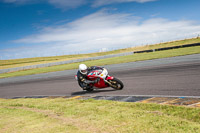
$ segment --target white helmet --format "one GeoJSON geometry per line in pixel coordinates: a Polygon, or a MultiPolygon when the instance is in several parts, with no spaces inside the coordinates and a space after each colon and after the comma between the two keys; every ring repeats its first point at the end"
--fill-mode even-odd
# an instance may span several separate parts
{"type": "Polygon", "coordinates": [[[87,66],[85,64],[81,64],[80,63],[79,68],[80,73],[85,74],[87,74],[87,66]]]}

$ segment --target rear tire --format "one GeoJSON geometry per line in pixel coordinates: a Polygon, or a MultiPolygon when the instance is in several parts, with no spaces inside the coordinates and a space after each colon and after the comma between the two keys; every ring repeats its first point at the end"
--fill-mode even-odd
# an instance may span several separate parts
{"type": "Polygon", "coordinates": [[[122,82],[123,81],[118,80],[120,79],[114,78],[113,80],[109,80],[109,81],[112,85],[113,86],[110,86],[116,90],[122,90],[124,86],[122,82]]]}

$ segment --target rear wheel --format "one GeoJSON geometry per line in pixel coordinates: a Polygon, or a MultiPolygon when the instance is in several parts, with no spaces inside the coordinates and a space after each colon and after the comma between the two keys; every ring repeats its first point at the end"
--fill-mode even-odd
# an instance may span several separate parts
{"type": "Polygon", "coordinates": [[[113,80],[109,80],[109,81],[111,84],[110,88],[111,87],[114,88],[116,90],[122,90],[124,86],[123,84],[119,79],[115,78],[113,80]]]}

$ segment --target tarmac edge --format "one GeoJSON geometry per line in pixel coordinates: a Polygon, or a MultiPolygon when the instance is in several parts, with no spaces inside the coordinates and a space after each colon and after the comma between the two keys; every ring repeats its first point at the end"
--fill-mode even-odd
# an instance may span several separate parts
{"type": "Polygon", "coordinates": [[[200,97],[187,97],[171,96],[173,97],[168,96],[164,97],[156,96],[121,96],[78,96],[57,96],[53,95],[55,96],[33,96],[15,97],[14,97],[10,99],[28,98],[51,98],[49,99],[58,98],[76,99],[86,100],[90,99],[101,100],[108,100],[124,102],[130,102],[147,103],[152,103],[164,105],[184,106],[191,107],[200,108],[200,97]]]}

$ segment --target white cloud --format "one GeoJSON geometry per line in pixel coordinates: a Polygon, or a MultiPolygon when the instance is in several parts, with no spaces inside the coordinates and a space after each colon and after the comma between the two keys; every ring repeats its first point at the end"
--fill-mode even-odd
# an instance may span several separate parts
{"type": "Polygon", "coordinates": [[[121,3],[134,2],[143,3],[153,1],[157,1],[155,0],[94,0],[93,5],[91,6],[96,7],[112,4],[117,3],[121,3]]]}
{"type": "Polygon", "coordinates": [[[197,37],[198,34],[200,34],[200,24],[192,21],[182,20],[176,21],[172,21],[162,18],[155,18],[143,21],[137,17],[129,14],[109,14],[104,11],[100,11],[93,14],[84,17],[70,23],[55,27],[46,27],[38,34],[33,35],[22,38],[13,42],[17,43],[38,44],[33,47],[30,47],[29,50],[23,50],[23,48],[9,53],[14,57],[27,57],[27,54],[34,56],[48,56],[53,55],[72,54],[92,52],[97,52],[103,48],[111,50],[113,49],[150,44],[158,43],[168,41],[193,37],[197,37]],[[20,56],[15,55],[15,53],[20,53],[20,56]]]}
{"type": "Polygon", "coordinates": [[[57,7],[58,8],[66,9],[67,7],[67,9],[70,8],[76,8],[83,5],[87,3],[87,0],[47,0],[49,3],[57,7]]]}
{"type": "Polygon", "coordinates": [[[1,1],[2,1],[6,3],[23,4],[37,3],[42,2],[46,2],[52,5],[53,5],[58,8],[65,9],[75,8],[85,5],[85,4],[89,4],[93,7],[98,7],[111,4],[116,3],[121,3],[134,2],[143,3],[153,1],[157,1],[155,0],[93,0],[95,1],[87,0],[0,0],[1,1]]]}
{"type": "Polygon", "coordinates": [[[39,0],[0,0],[1,1],[6,2],[4,3],[8,3],[21,4],[27,4],[32,3],[39,2],[39,0]]]}
{"type": "Polygon", "coordinates": [[[0,0],[0,2],[3,1],[5,3],[21,4],[37,3],[42,2],[46,2],[52,5],[53,5],[58,8],[67,9],[72,8],[76,8],[85,4],[89,1],[86,0],[0,0]]]}

